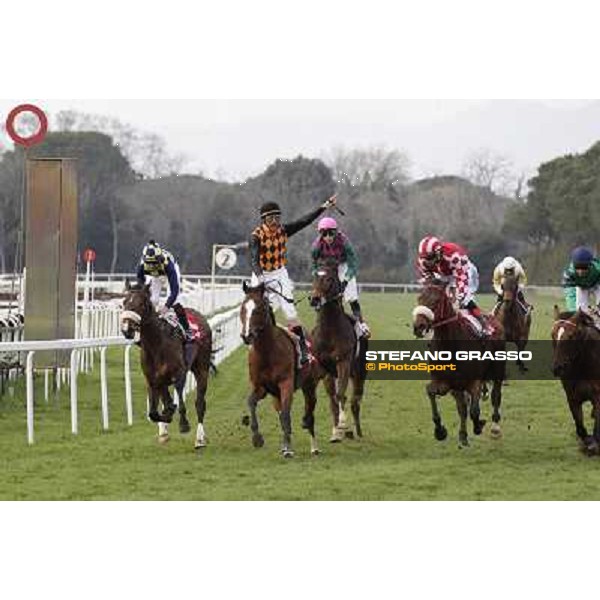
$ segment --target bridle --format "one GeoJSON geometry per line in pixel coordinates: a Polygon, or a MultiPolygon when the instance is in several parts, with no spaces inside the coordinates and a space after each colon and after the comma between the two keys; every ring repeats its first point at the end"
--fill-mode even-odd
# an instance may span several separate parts
{"type": "MultiPolygon", "coordinates": [[[[341,290],[330,297],[327,297],[322,295],[318,297],[310,296],[311,300],[311,304],[317,311],[330,304],[339,303],[344,296],[344,292],[341,285],[338,278],[337,282],[341,290]]],[[[325,277],[329,274],[329,278],[335,282],[335,276],[329,273],[329,270],[323,270],[326,268],[323,268],[318,271],[317,275],[320,279],[325,277]]]]}

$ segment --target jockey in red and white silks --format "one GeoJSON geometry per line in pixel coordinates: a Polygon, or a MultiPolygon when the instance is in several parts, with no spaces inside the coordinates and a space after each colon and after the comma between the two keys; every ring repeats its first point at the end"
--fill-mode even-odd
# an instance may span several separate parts
{"type": "Polygon", "coordinates": [[[450,242],[444,242],[433,236],[427,236],[419,243],[418,270],[419,274],[423,279],[434,278],[447,282],[455,290],[456,298],[461,309],[468,310],[481,324],[485,332],[487,328],[487,324],[480,309],[475,302],[475,296],[479,288],[479,274],[477,268],[471,261],[465,249],[458,245],[450,242]]]}

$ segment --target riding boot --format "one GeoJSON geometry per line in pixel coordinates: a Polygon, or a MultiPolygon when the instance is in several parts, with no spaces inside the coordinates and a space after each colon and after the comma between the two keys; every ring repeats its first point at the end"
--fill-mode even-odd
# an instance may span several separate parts
{"type": "Polygon", "coordinates": [[[358,328],[360,332],[360,338],[370,338],[371,334],[370,328],[369,328],[362,315],[361,307],[358,301],[350,302],[352,313],[356,320],[358,324],[358,328]]]}
{"type": "Polygon", "coordinates": [[[293,333],[294,333],[298,336],[299,340],[300,354],[301,352],[300,361],[301,365],[306,365],[309,361],[308,350],[305,336],[303,328],[300,326],[298,326],[293,329],[293,333]]]}
{"type": "Polygon", "coordinates": [[[191,329],[186,313],[183,307],[179,304],[174,304],[173,308],[183,329],[185,333],[185,341],[190,342],[194,340],[194,333],[191,329]]]}

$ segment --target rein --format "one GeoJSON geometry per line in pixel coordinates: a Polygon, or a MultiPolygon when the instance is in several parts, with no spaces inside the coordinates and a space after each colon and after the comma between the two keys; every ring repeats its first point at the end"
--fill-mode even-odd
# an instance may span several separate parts
{"type": "Polygon", "coordinates": [[[296,301],[292,298],[287,297],[281,292],[271,287],[265,286],[265,290],[272,293],[276,294],[289,304],[298,305],[305,301],[309,296],[308,294],[301,298],[300,300],[296,301]]]}

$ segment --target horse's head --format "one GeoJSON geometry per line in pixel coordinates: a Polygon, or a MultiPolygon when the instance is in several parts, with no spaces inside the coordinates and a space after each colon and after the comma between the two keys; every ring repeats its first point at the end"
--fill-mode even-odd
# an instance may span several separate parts
{"type": "Polygon", "coordinates": [[[561,377],[567,374],[571,367],[578,362],[584,347],[583,341],[590,339],[590,328],[594,328],[594,322],[590,316],[581,311],[574,313],[560,313],[558,307],[555,307],[555,321],[552,331],[552,339],[554,351],[553,358],[553,372],[555,376],[561,377]]]}
{"type": "Polygon", "coordinates": [[[313,281],[310,303],[313,308],[319,309],[326,304],[339,300],[343,294],[342,284],[339,278],[338,267],[336,260],[327,260],[319,263],[318,268],[313,281]]]}
{"type": "Polygon", "coordinates": [[[513,273],[507,271],[504,276],[502,282],[503,302],[507,304],[513,303],[517,297],[518,291],[518,279],[514,272],[513,273]]]}
{"type": "Polygon", "coordinates": [[[447,286],[444,283],[432,280],[426,283],[418,299],[418,305],[413,312],[413,327],[414,335],[420,339],[431,330],[435,323],[451,318],[455,313],[447,286]]]}
{"type": "Polygon", "coordinates": [[[151,301],[150,286],[140,285],[131,286],[127,280],[126,285],[126,294],[123,303],[123,311],[121,315],[121,330],[126,339],[132,340],[137,338],[141,329],[141,325],[144,320],[155,311],[154,307],[151,301]]]}
{"type": "Polygon", "coordinates": [[[264,284],[254,287],[249,286],[245,281],[243,287],[246,297],[241,307],[240,315],[242,326],[242,339],[246,345],[251,345],[269,325],[273,325],[272,311],[267,298],[265,296],[266,288],[264,284]]]}

